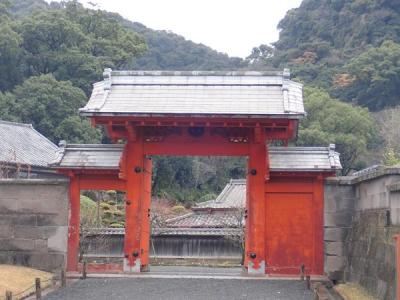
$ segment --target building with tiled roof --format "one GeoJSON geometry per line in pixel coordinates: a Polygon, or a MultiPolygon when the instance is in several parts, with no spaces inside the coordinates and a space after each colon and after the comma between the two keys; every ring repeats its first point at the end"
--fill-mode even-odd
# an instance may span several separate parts
{"type": "Polygon", "coordinates": [[[55,171],[50,169],[50,164],[57,158],[58,147],[53,143],[33,128],[32,124],[27,124],[4,121],[0,121],[0,177],[6,178],[11,177],[30,177],[55,176],[55,171]]]}
{"type": "MultiPolygon", "coordinates": [[[[196,235],[207,232],[207,235],[223,235],[241,234],[244,221],[244,210],[246,198],[246,181],[243,179],[238,179],[234,180],[231,180],[225,187],[218,197],[214,200],[203,202],[192,208],[193,212],[170,219],[166,221],[166,226],[168,230],[166,233],[170,235],[172,231],[176,234],[186,235],[189,231],[192,235],[196,235]]],[[[162,231],[157,234],[165,234],[162,231]]]]}

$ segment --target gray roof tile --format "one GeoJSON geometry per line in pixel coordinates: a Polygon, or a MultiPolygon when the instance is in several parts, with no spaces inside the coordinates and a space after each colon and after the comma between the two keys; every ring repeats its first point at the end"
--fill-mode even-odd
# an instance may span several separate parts
{"type": "MultiPolygon", "coordinates": [[[[270,147],[270,167],[272,171],[288,171],[293,172],[306,171],[311,172],[332,171],[341,169],[341,166],[338,153],[334,151],[334,148],[326,147],[270,147]]],[[[63,168],[81,168],[94,169],[98,168],[105,169],[119,169],[119,162],[123,151],[124,145],[120,144],[109,145],[99,144],[79,145],[69,144],[64,148],[60,148],[58,160],[55,162],[55,166],[63,168]]]]}
{"type": "MultiPolygon", "coordinates": [[[[243,221],[242,216],[240,210],[223,210],[225,211],[213,210],[208,211],[206,210],[197,210],[192,213],[170,219],[166,221],[167,227],[174,228],[209,228],[240,227],[243,221]]],[[[245,184],[244,186],[244,192],[246,189],[245,184]]],[[[245,199],[245,195],[243,198],[245,199]]]]}
{"type": "Polygon", "coordinates": [[[57,160],[53,162],[53,165],[62,168],[77,168],[100,169],[119,169],[119,163],[123,150],[124,145],[120,144],[69,144],[64,147],[60,147],[57,160]]]}
{"type": "Polygon", "coordinates": [[[0,162],[6,163],[19,164],[40,167],[47,167],[56,158],[56,154],[58,150],[58,147],[32,127],[32,125],[28,124],[17,123],[4,121],[0,121],[0,162]]]}
{"type": "Polygon", "coordinates": [[[230,181],[216,199],[200,203],[196,208],[240,208],[244,207],[244,200],[246,197],[246,179],[231,179],[230,181]]]}
{"type": "Polygon", "coordinates": [[[255,116],[291,116],[297,118],[305,114],[303,105],[302,90],[302,85],[290,80],[288,74],[280,72],[181,72],[155,71],[117,71],[105,70],[105,80],[94,85],[92,95],[86,106],[79,111],[83,115],[194,115],[255,116]]]}

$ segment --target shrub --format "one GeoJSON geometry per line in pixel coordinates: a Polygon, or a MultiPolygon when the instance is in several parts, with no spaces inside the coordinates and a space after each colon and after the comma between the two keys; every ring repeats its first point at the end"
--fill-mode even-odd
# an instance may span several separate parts
{"type": "Polygon", "coordinates": [[[171,209],[172,212],[176,214],[180,214],[185,212],[186,210],[184,206],[180,205],[175,205],[177,206],[173,206],[171,209]]]}

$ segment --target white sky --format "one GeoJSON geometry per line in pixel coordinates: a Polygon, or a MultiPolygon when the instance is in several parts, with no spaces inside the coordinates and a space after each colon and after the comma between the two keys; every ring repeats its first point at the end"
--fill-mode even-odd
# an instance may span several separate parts
{"type": "Polygon", "coordinates": [[[301,0],[171,0],[81,0],[82,3],[97,3],[101,9],[118,13],[129,20],[139,22],[152,29],[169,30],[197,43],[202,43],[221,52],[234,56],[245,57],[250,54],[252,48],[261,44],[271,43],[277,40],[279,36],[277,25],[289,9],[300,6],[301,0]]]}

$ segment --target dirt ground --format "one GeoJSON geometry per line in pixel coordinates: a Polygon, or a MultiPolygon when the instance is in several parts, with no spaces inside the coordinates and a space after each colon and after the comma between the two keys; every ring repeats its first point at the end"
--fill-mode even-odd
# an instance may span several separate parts
{"type": "Polygon", "coordinates": [[[336,286],[335,285],[335,290],[346,300],[378,300],[378,299],[369,294],[366,290],[359,285],[357,284],[340,284],[336,286]]]}
{"type": "Polygon", "coordinates": [[[35,279],[40,277],[41,281],[41,285],[42,289],[48,287],[52,282],[53,274],[46,272],[25,267],[20,266],[4,265],[0,265],[0,299],[4,299],[2,298],[5,297],[6,291],[11,291],[13,295],[13,299],[20,299],[28,295],[32,294],[35,290],[35,279]]]}

